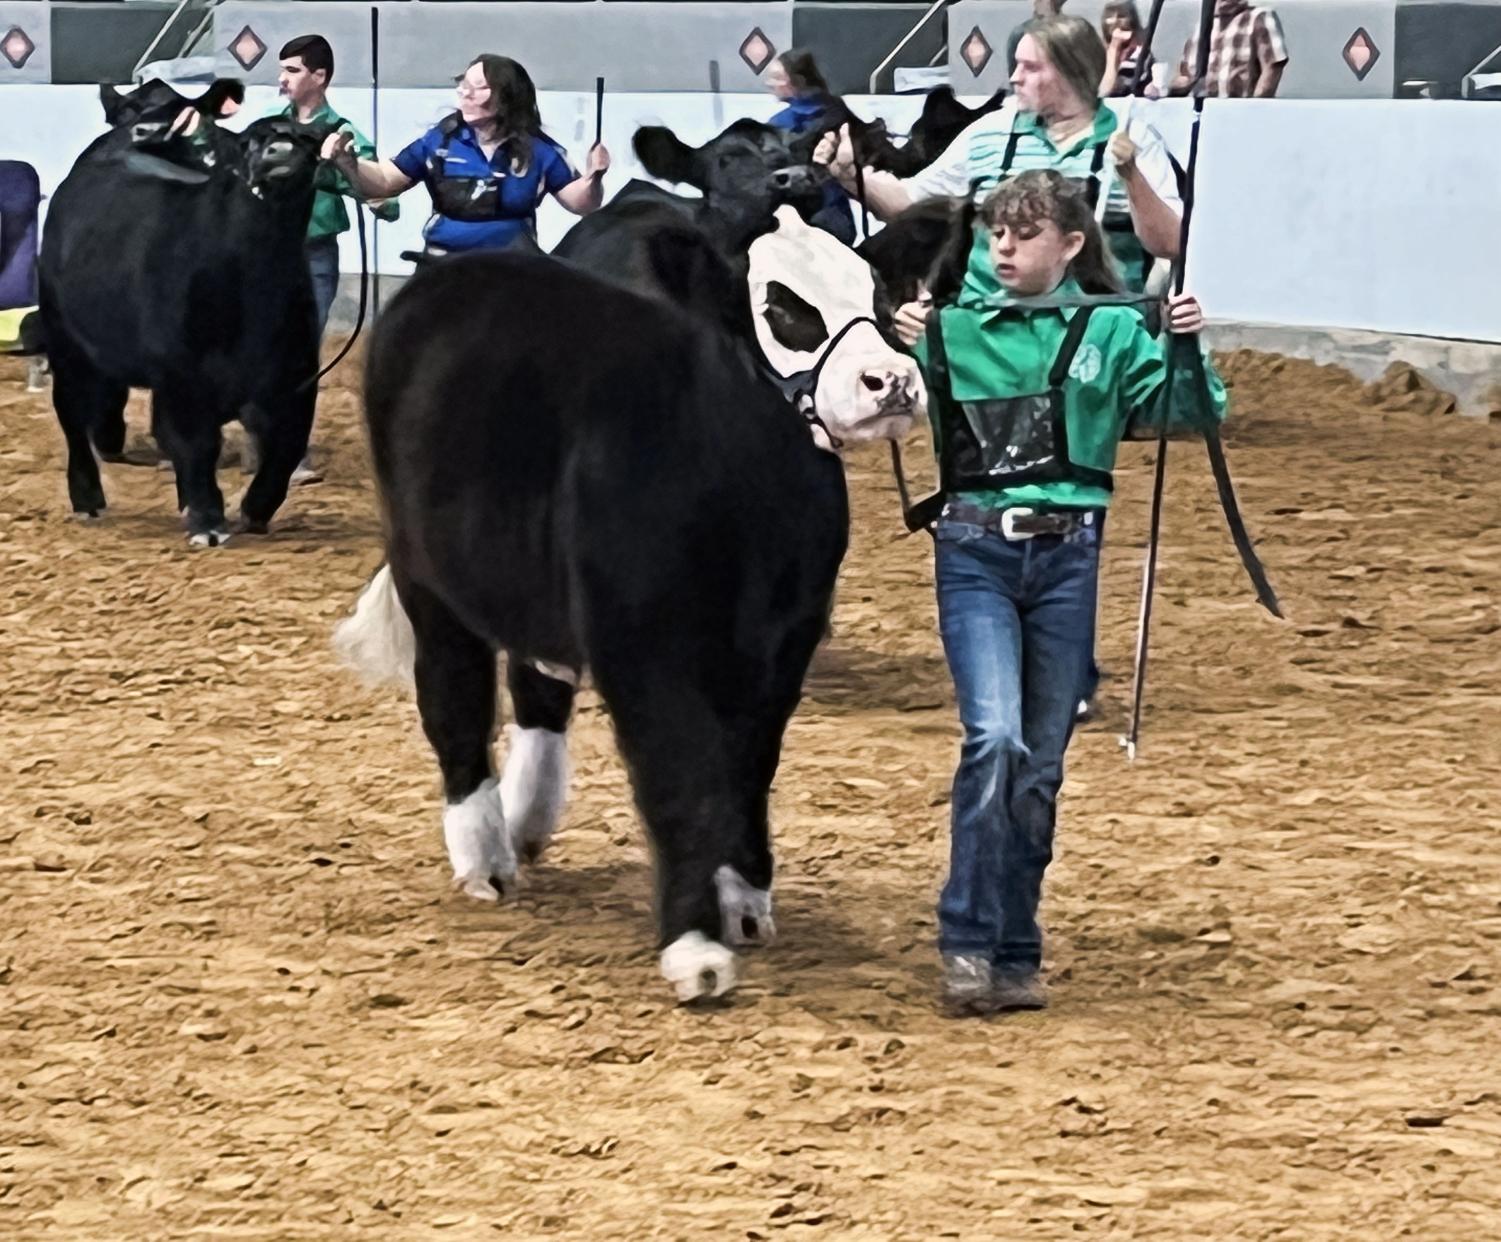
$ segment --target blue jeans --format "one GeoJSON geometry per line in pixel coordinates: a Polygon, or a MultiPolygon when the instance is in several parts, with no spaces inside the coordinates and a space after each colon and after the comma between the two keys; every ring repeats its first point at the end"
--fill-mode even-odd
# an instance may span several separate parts
{"type": "Polygon", "coordinates": [[[330,236],[306,241],[305,251],[312,282],[317,318],[317,328],[320,339],[324,333],[331,308],[336,296],[339,277],[339,249],[336,237],[330,236]]]}
{"type": "Polygon", "coordinates": [[[1099,541],[1099,526],[1085,527],[1072,534],[1012,542],[988,527],[943,519],[936,530],[936,575],[942,638],[965,731],[952,793],[950,873],[939,902],[940,952],[986,956],[999,971],[1026,972],[1041,967],[1042,934],[1037,918],[1044,872],[1050,862],[1064,757],[1091,660],[1095,628],[1099,541]]]}

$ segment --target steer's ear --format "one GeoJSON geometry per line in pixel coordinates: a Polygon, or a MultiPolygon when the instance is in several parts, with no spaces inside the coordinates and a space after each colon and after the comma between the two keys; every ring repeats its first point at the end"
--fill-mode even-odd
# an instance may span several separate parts
{"type": "Polygon", "coordinates": [[[113,125],[124,97],[112,84],[101,84],[99,88],[100,101],[104,112],[106,123],[113,125]]]}
{"type": "Polygon", "coordinates": [[[702,190],[698,170],[698,151],[678,138],[669,128],[662,126],[642,126],[636,132],[633,139],[633,150],[643,167],[652,177],[669,182],[691,184],[702,190]]]}
{"type": "Polygon", "coordinates": [[[203,95],[192,101],[193,107],[204,115],[212,117],[222,117],[231,115],[244,103],[245,89],[243,82],[237,79],[215,79],[203,95]]]}

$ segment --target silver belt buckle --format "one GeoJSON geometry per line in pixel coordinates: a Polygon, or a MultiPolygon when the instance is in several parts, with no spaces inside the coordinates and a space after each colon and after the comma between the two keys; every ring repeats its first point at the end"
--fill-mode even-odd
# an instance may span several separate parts
{"type": "Polygon", "coordinates": [[[1031,540],[1034,536],[1034,532],[1018,533],[1015,529],[1015,519],[1022,517],[1029,517],[1035,515],[1035,510],[1028,508],[1010,508],[1003,511],[1001,517],[1001,530],[1004,538],[1009,542],[1031,540]]]}

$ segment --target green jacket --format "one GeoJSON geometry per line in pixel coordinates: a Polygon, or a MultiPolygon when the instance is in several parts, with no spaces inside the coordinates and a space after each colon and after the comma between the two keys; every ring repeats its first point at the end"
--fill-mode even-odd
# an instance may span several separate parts
{"type": "MultiPolygon", "coordinates": [[[[1096,306],[1064,386],[1066,430],[1071,461],[1104,472],[1113,471],[1119,444],[1132,415],[1159,416],[1169,398],[1175,411],[1191,411],[1200,420],[1223,421],[1228,403],[1224,385],[1206,357],[1204,365],[1211,408],[1205,411],[1197,375],[1192,367],[1175,366],[1171,397],[1167,386],[1166,344],[1148,332],[1139,313],[1127,306],[1096,306]]],[[[1018,306],[1002,291],[981,308],[948,305],[939,312],[949,366],[952,399],[961,403],[1047,392],[1049,375],[1075,308],[1043,309],[1018,306]]],[[[1108,507],[1112,495],[1107,489],[1071,480],[963,494],[956,498],[977,506],[1001,509],[1020,506],[1048,510],[1108,507]]],[[[930,402],[936,452],[943,454],[937,401],[930,402]]],[[[931,386],[926,340],[921,340],[914,351],[931,386]]],[[[1067,279],[1054,293],[1060,296],[1079,295],[1077,283],[1067,279]]]]}
{"type": "MultiPolygon", "coordinates": [[[[311,240],[334,237],[350,229],[350,219],[343,201],[344,197],[363,199],[343,173],[332,164],[321,162],[314,181],[316,192],[307,237],[311,240]]],[[[311,119],[312,123],[322,122],[346,129],[353,135],[355,153],[360,159],[375,160],[376,154],[373,144],[350,123],[339,115],[326,103],[311,119]]],[[[399,217],[399,204],[392,198],[373,210],[375,215],[382,220],[393,221],[399,217]]],[[[293,116],[293,107],[289,105],[273,111],[270,115],[293,116]]]]}

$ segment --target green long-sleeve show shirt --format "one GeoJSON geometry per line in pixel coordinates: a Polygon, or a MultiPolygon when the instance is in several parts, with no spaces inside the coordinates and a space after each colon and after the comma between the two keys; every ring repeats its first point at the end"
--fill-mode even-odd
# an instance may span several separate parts
{"type": "MultiPolygon", "coordinates": [[[[1211,409],[1206,410],[1195,367],[1176,366],[1169,395],[1166,339],[1153,338],[1139,314],[1129,306],[1096,306],[1063,386],[1069,458],[1076,465],[1112,472],[1119,444],[1133,414],[1157,411],[1170,399],[1176,412],[1192,411],[1199,420],[1223,421],[1228,404],[1224,385],[1206,357],[1204,367],[1211,409]]],[[[1048,392],[1048,378],[1076,308],[1038,308],[1019,305],[1003,292],[981,308],[950,305],[939,311],[949,369],[950,396],[954,402],[986,401],[1048,392]]],[[[994,508],[1028,507],[1043,511],[1108,507],[1109,489],[1066,479],[1058,482],[1023,484],[953,497],[975,506],[994,508]]],[[[925,337],[914,350],[930,388],[934,383],[925,337]]],[[[930,402],[936,451],[942,456],[942,431],[936,401],[930,402]]],[[[1081,295],[1077,284],[1068,279],[1054,293],[1062,297],[1081,295]]]]}

